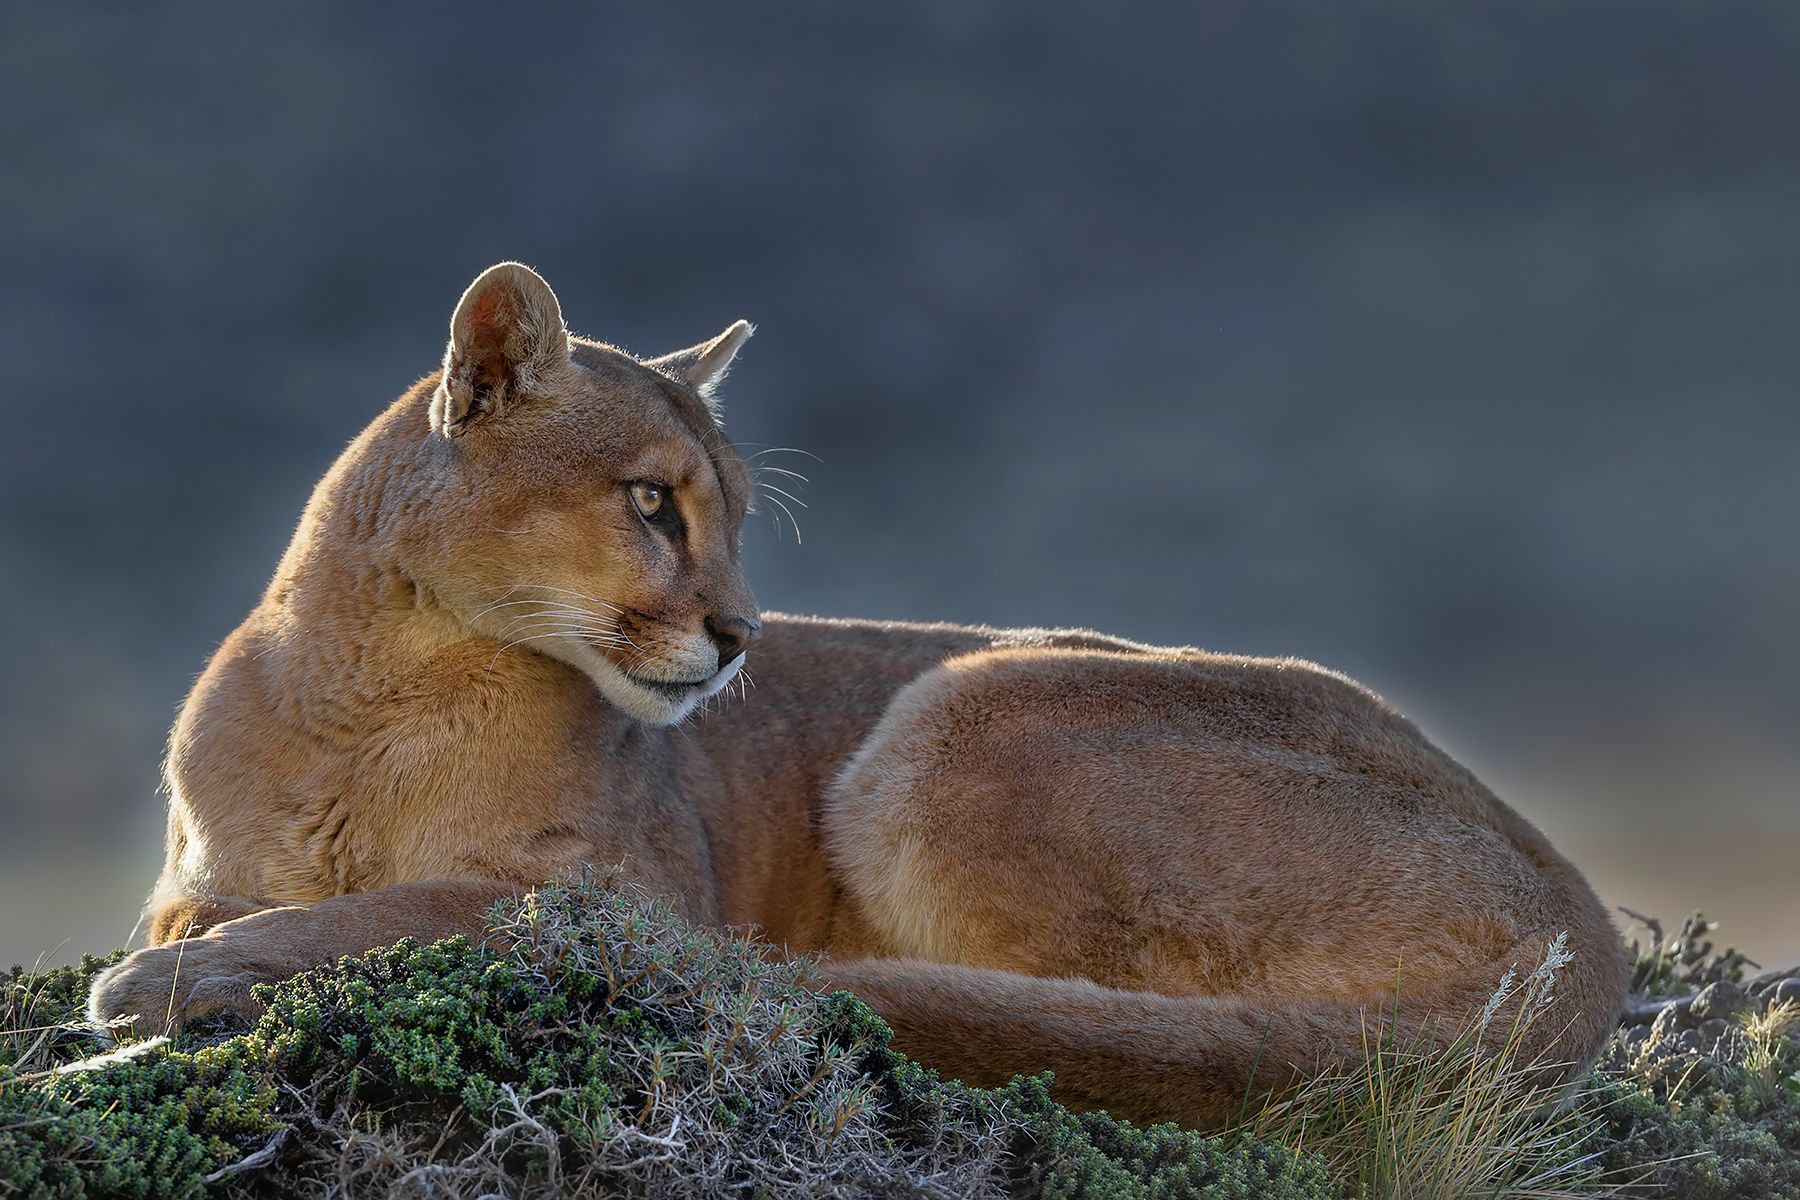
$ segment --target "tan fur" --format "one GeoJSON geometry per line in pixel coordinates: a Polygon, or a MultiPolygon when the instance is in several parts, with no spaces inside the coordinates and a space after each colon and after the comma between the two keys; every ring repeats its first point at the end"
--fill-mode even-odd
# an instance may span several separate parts
{"type": "Polygon", "coordinates": [[[793,952],[827,952],[829,978],[857,990],[896,1025],[900,1046],[972,1081],[1052,1067],[1064,1098],[1141,1117],[1216,1124],[1238,1106],[1254,1070],[1275,1081],[1355,1050],[1364,1018],[1396,995],[1409,1029],[1465,1020],[1512,963],[1530,963],[1564,930],[1577,957],[1560,984],[1551,1051],[1578,1062],[1594,1052],[1624,988],[1620,947],[1603,910],[1578,872],[1534,829],[1360,685],[1309,664],[1149,647],[1096,635],[758,617],[737,556],[750,479],[704,400],[751,331],[743,322],[691,350],[650,361],[566,334],[555,295],[525,267],[505,263],[479,277],[456,308],[445,363],[373,422],[324,477],[261,604],[214,655],[170,740],[168,861],[152,901],[151,946],[96,981],[91,1012],[173,1024],[207,1008],[253,1009],[248,986],[393,940],[478,930],[486,906],[578,863],[624,863],[633,877],[698,920],[755,928],[793,952]],[[674,729],[705,693],[730,684],[747,639],[757,687],[701,723],[674,729]],[[681,532],[639,518],[630,485],[664,483],[681,532]],[[701,684],[669,696],[656,682],[701,684]]]}

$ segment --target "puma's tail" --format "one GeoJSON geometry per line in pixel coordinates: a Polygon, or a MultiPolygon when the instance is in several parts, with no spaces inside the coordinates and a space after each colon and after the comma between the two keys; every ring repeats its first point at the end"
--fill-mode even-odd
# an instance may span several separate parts
{"type": "MultiPolygon", "coordinates": [[[[1402,1044],[1447,1044],[1480,1010],[1502,975],[1434,997],[1402,996],[1399,1015],[1345,1002],[1260,1003],[1233,996],[1177,996],[1117,990],[1080,979],[1049,979],[1000,971],[901,959],[867,959],[827,964],[828,982],[854,992],[895,1028],[895,1047],[947,1075],[981,1086],[999,1085],[1014,1075],[1053,1070],[1055,1098],[1076,1109],[1101,1109],[1143,1123],[1172,1120],[1193,1128],[1217,1128],[1239,1116],[1250,1097],[1292,1084],[1305,1072],[1363,1055],[1369,1042],[1391,1028],[1402,1044]]],[[[1586,1066],[1611,1026],[1623,980],[1613,987],[1602,969],[1559,980],[1557,1003],[1527,1038],[1525,1063],[1540,1061],[1586,1066]]]]}

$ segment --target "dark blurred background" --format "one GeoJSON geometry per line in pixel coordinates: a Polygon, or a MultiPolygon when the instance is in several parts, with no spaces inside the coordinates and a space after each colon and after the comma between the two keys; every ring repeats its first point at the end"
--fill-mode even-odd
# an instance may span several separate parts
{"type": "Polygon", "coordinates": [[[833,614],[1098,627],[1143,639],[1312,657],[1360,677],[1406,710],[1565,846],[1612,901],[1673,919],[1700,905],[1757,958],[1800,959],[1800,402],[1800,6],[1770,3],[992,4],[945,0],[893,5],[467,6],[13,7],[0,52],[0,320],[5,428],[0,440],[0,963],[112,947],[127,934],[160,860],[160,742],[193,674],[258,596],[314,480],[362,424],[437,360],[459,289],[489,262],[518,257],[548,275],[574,328],[649,354],[692,343],[744,315],[761,326],[727,388],[731,429],[742,441],[808,449],[801,545],[764,515],[746,549],[767,608],[833,614]]]}

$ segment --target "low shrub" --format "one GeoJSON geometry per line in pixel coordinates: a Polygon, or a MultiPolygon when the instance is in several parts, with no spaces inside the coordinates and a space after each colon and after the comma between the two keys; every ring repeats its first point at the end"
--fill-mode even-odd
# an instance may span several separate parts
{"type": "Polygon", "coordinates": [[[37,976],[15,973],[7,995],[33,1022],[11,1021],[0,1039],[13,1044],[0,1077],[0,1195],[165,1197],[197,1194],[566,1195],[1269,1197],[1310,1200],[1336,1195],[1320,1162],[1242,1139],[1231,1145],[1165,1126],[1143,1131],[1101,1115],[1074,1115],[1050,1100],[1043,1078],[986,1091],[943,1080],[891,1050],[885,1025],[851,996],[813,993],[810,964],[767,957],[762,947],[695,927],[606,877],[589,875],[547,887],[494,911],[490,948],[457,939],[423,947],[404,942],[258,992],[268,1009],[252,1029],[199,1036],[89,1070],[64,1069],[97,1047],[76,1028],[87,981],[105,959],[37,976]]]}

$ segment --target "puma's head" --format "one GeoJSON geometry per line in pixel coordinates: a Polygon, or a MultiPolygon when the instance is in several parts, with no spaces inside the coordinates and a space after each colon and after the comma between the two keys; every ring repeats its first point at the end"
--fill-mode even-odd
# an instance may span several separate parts
{"type": "Polygon", "coordinates": [[[719,426],[712,393],[752,328],[741,320],[708,342],[650,361],[569,334],[550,286],[526,266],[504,262],[473,281],[453,313],[442,375],[431,398],[425,456],[435,477],[413,556],[420,581],[477,633],[521,652],[536,650],[585,671],[611,703],[647,723],[674,724],[731,681],[760,628],[759,613],[740,564],[740,529],[750,497],[749,473],[719,426]]]}

